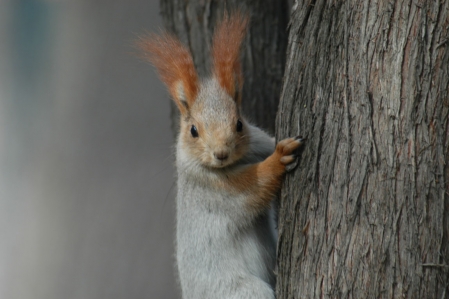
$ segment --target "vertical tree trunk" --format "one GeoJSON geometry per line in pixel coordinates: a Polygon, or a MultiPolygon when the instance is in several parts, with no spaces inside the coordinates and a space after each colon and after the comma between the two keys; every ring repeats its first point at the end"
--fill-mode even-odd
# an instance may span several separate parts
{"type": "Polygon", "coordinates": [[[299,167],[287,176],[282,190],[279,229],[277,298],[449,298],[449,120],[449,1],[353,1],[298,0],[292,14],[286,68],[277,123],[277,138],[301,134],[309,136],[299,167]]]}
{"type": "MultiPolygon", "coordinates": [[[[256,124],[263,127],[274,134],[275,117],[278,105],[282,77],[284,72],[285,56],[287,41],[286,31],[288,19],[288,0],[271,1],[249,0],[240,1],[236,0],[161,0],[161,9],[165,28],[174,33],[191,49],[195,65],[201,77],[208,76],[210,69],[210,52],[211,40],[214,26],[223,16],[224,10],[231,11],[239,8],[250,14],[250,28],[243,46],[243,56],[242,65],[245,78],[242,101],[244,114],[256,124]]],[[[178,118],[176,114],[172,116],[174,128],[178,128],[178,118]]],[[[173,113],[177,113],[177,109],[172,109],[173,113]]]]}

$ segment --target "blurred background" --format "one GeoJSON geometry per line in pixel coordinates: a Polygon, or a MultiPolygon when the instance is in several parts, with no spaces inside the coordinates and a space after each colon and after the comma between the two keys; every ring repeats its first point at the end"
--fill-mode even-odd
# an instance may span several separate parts
{"type": "Polygon", "coordinates": [[[175,281],[173,252],[174,228],[174,177],[173,134],[170,127],[168,95],[150,66],[136,58],[133,43],[137,36],[147,31],[157,31],[161,24],[158,0],[99,0],[0,0],[0,298],[10,299],[131,298],[178,298],[179,291],[175,281]]]}

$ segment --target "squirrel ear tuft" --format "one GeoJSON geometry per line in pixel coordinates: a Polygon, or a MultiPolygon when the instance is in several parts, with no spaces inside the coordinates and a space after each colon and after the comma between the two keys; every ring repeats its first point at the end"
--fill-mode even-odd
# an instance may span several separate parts
{"type": "Polygon", "coordinates": [[[248,16],[239,11],[237,11],[229,15],[225,12],[223,19],[218,25],[215,31],[213,39],[212,54],[214,74],[219,83],[226,91],[230,96],[234,97],[239,106],[241,102],[242,87],[243,85],[243,78],[240,60],[240,47],[245,36],[247,27],[249,20],[248,16]]]}
{"type": "Polygon", "coordinates": [[[166,84],[180,111],[184,116],[188,111],[188,107],[192,106],[198,93],[198,76],[195,69],[192,57],[188,49],[175,37],[167,33],[160,35],[152,34],[144,38],[140,38],[137,44],[138,48],[142,50],[144,59],[152,63],[156,68],[162,81],[166,84]]]}

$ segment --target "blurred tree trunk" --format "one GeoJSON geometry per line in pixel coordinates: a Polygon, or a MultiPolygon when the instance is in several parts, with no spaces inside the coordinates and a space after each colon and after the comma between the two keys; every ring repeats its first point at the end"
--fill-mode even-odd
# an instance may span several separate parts
{"type": "MultiPolygon", "coordinates": [[[[210,73],[210,50],[213,31],[215,25],[223,16],[225,10],[230,11],[240,9],[250,14],[250,27],[243,48],[242,66],[244,71],[243,104],[244,114],[253,122],[274,134],[274,126],[285,62],[285,55],[287,42],[288,0],[271,1],[267,0],[230,0],[226,1],[218,0],[160,0],[164,25],[167,30],[176,34],[184,43],[190,47],[197,70],[202,78],[210,73]]],[[[172,107],[173,128],[177,131],[178,125],[177,109],[172,107]]]]}
{"type": "Polygon", "coordinates": [[[449,120],[449,1],[339,1],[298,1],[292,13],[285,75],[276,127],[278,138],[302,134],[308,136],[299,167],[286,177],[281,196],[279,230],[277,298],[449,298],[449,120]]]}

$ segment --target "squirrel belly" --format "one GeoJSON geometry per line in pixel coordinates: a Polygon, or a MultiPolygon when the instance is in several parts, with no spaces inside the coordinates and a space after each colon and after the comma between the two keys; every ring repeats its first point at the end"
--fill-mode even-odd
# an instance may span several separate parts
{"type": "Polygon", "coordinates": [[[178,187],[177,204],[177,251],[176,256],[183,297],[184,299],[245,298],[274,298],[274,290],[275,278],[274,273],[276,240],[273,210],[269,206],[263,211],[256,213],[248,213],[246,205],[249,194],[242,192],[234,192],[224,184],[217,184],[217,180],[226,181],[226,175],[234,175],[234,169],[265,160],[274,150],[274,140],[261,130],[249,124],[250,147],[247,154],[237,164],[225,169],[212,169],[199,165],[192,164],[190,159],[183,150],[185,146],[178,142],[177,153],[178,187]]]}

